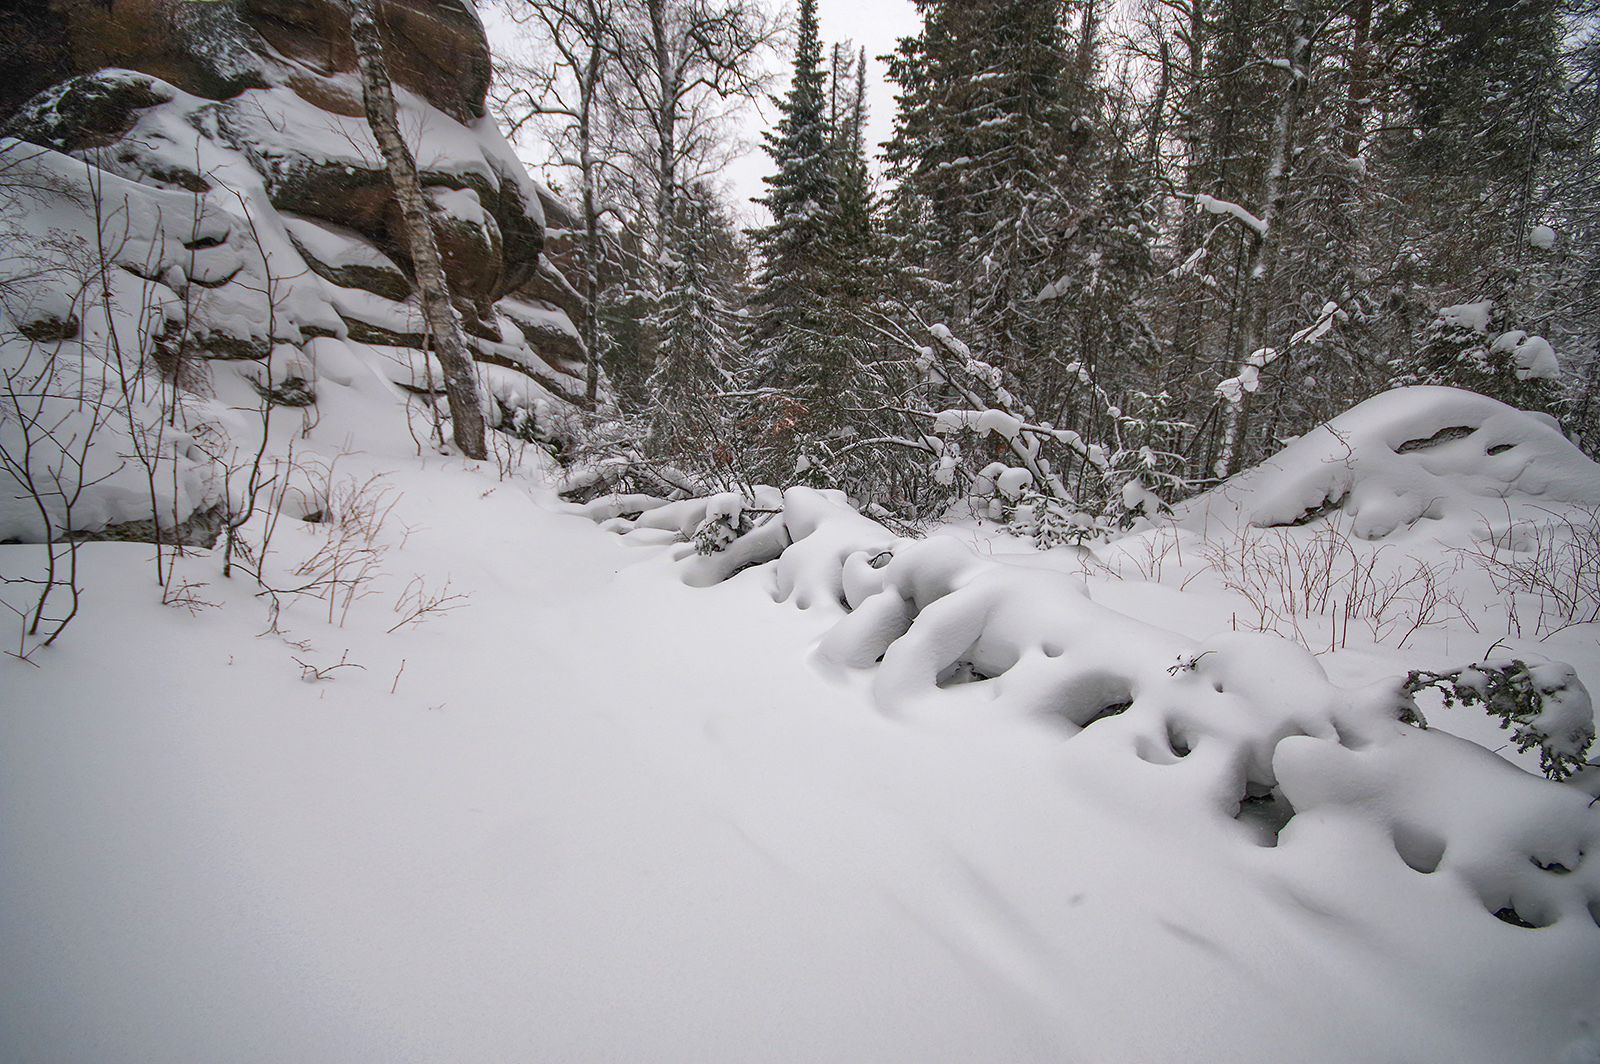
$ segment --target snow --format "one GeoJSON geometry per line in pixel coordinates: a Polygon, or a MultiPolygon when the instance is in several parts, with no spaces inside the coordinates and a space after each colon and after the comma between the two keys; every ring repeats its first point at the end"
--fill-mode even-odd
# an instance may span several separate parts
{"type": "Polygon", "coordinates": [[[354,265],[380,269],[402,276],[402,272],[394,262],[356,232],[312,219],[285,213],[283,217],[284,228],[296,242],[319,261],[335,267],[354,265]]]}
{"type": "MultiPolygon", "coordinates": [[[[873,1062],[1290,1060],[1368,1062],[1403,1046],[1418,1058],[1473,1062],[1574,1059],[1594,1053],[1600,938],[1594,919],[1596,818],[1585,793],[1538,779],[1460,738],[1398,723],[1391,672],[1341,687],[1307,651],[1266,635],[1173,631],[1186,611],[1165,604],[1142,620],[1107,604],[1116,582],[975,552],[950,533],[907,541],[850,509],[836,493],[599,500],[575,515],[534,475],[417,452],[364,345],[318,340],[321,421],[277,436],[354,486],[378,476],[394,506],[377,539],[382,565],[340,626],[320,599],[290,598],[272,634],[252,582],[220,579],[214,553],[196,550],[177,564],[211,608],[162,608],[143,545],[85,544],[85,614],[37,663],[0,662],[0,887],[5,1060],[580,1060],[873,1062]],[[398,626],[401,593],[416,577],[465,597],[450,612],[398,626]],[[708,516],[752,523],[726,550],[701,555],[689,540],[708,516]],[[1270,787],[1295,809],[1280,835],[1252,811],[1270,787]],[[1513,927],[1489,915],[1507,905],[1542,931],[1513,927]],[[323,670],[344,660],[357,665],[305,683],[301,661],[323,670]]],[[[329,532],[292,520],[278,528],[273,563],[285,573],[329,532]]],[[[41,548],[6,544],[0,563],[15,572],[41,548]]]]}
{"type": "Polygon", "coordinates": [[[1277,359],[1279,352],[1271,347],[1254,351],[1241,363],[1238,374],[1222,381],[1215,387],[1215,394],[1231,405],[1238,406],[1246,394],[1255,392],[1259,388],[1261,371],[1277,359]]]}
{"type": "MultiPolygon", "coordinates": [[[[1067,780],[1116,802],[1128,833],[1157,832],[1170,857],[1187,842],[1270,859],[1240,861],[1271,885],[1269,897],[1248,902],[1257,936],[1267,924],[1317,952],[1312,980],[1325,994],[1329,941],[1310,931],[1331,919],[1345,960],[1400,947],[1408,1008],[1470,992],[1456,978],[1489,963],[1460,952],[1474,936],[1455,920],[1504,912],[1540,928],[1567,928],[1590,943],[1569,956],[1595,964],[1596,880],[1581,856],[1600,843],[1600,821],[1583,791],[1539,780],[1464,738],[1403,723],[1396,678],[1340,688],[1306,649],[1274,636],[1224,632],[1197,641],[1097,604],[1084,577],[978,553],[949,536],[898,540],[853,512],[838,497],[799,488],[784,493],[782,516],[749,535],[764,543],[741,562],[778,555],[765,589],[831,622],[813,647],[813,663],[846,691],[866,691],[878,709],[931,744],[946,736],[974,752],[1024,751],[1048,741],[1067,780]],[[1432,968],[1449,955],[1462,969],[1432,968]]],[[[1081,1002],[1060,983],[1067,953],[1095,971],[1108,962],[1079,928],[1057,939],[1053,918],[1027,902],[992,955],[1033,985],[1041,1000],[1081,1002]],[[1006,957],[1004,942],[1026,943],[1027,957],[1006,957]]],[[[1378,1007],[1386,964],[1364,976],[1359,1004],[1342,989],[1320,999],[1318,1015],[1360,1013],[1359,1030],[1384,1032],[1369,1046],[1327,1029],[1275,1047],[1275,1054],[1294,1059],[1355,1059],[1423,1035],[1378,1007]]],[[[1464,1012],[1449,1023],[1462,1042],[1442,1051],[1494,1059],[1554,1059],[1594,1052],[1590,1034],[1561,1035],[1548,1046],[1472,1044],[1474,1021],[1464,1012]]],[[[1593,734],[1587,695],[1576,687],[1551,724],[1593,734]]],[[[1238,1059],[1259,1028],[1253,1020],[1236,1028],[1217,1059],[1238,1059]]],[[[1128,1059],[1109,1050],[1086,1050],[1099,1023],[1072,1026],[1084,1059],[1128,1059]]],[[[667,547],[687,583],[704,588],[695,556],[667,547]]],[[[1542,665],[1541,682],[1558,689],[1575,675],[1568,665],[1542,665]]],[[[1574,1017],[1593,1014],[1594,1000],[1567,996],[1557,1010],[1574,1017]]],[[[1496,934],[1482,943],[1502,964],[1513,939],[1496,934]]],[[[1081,807],[1057,829],[1075,835],[1094,814],[1081,807]]],[[[1131,934],[1114,948],[1137,954],[1160,947],[1131,934]]],[[[1241,964],[1238,938],[1204,939],[1241,964]]],[[[1135,1059],[1194,1059],[1143,1045],[1135,1059]]],[[[1190,999],[1153,994],[1158,1013],[1190,999]]],[[[1184,1029],[1214,1048],[1212,1027],[1184,1029]]],[[[1212,880],[1196,868],[1183,893],[1212,880]]],[[[1114,893],[1125,902],[1141,891],[1125,882],[1114,893]]],[[[1145,1030],[1148,1015],[1126,1027],[1099,1016],[1120,1030],[1145,1030]]],[[[985,866],[986,894],[995,891],[995,870],[985,866]]],[[[1153,976],[1144,972],[1135,985],[1148,992],[1153,976]]],[[[1010,822],[1001,833],[1018,840],[1019,825],[1010,822]]],[[[1286,985],[1304,988],[1302,969],[1286,985]]]]}
{"type": "Polygon", "coordinates": [[[998,472],[994,479],[995,488],[1004,496],[1011,499],[1019,498],[1027,489],[1033,485],[1033,477],[1029,470],[1019,467],[1008,467],[998,472]]]}
{"type": "Polygon", "coordinates": [[[1518,380],[1540,379],[1558,381],[1562,378],[1559,363],[1552,346],[1542,337],[1530,335],[1521,330],[1511,330],[1497,337],[1490,349],[1492,353],[1504,353],[1510,355],[1515,367],[1514,371],[1518,380]]]}
{"type": "Polygon", "coordinates": [[[1494,305],[1492,299],[1479,302],[1442,307],[1438,314],[1439,321],[1446,326],[1466,329],[1480,333],[1488,333],[1490,326],[1490,319],[1494,305]]]}
{"type": "Polygon", "coordinates": [[[1124,508],[1130,512],[1141,512],[1148,516],[1153,516],[1166,507],[1164,501],[1137,478],[1133,478],[1124,483],[1121,493],[1124,508]]]}
{"type": "Polygon", "coordinates": [[[949,409],[936,412],[933,423],[933,432],[937,434],[948,434],[970,429],[979,434],[994,433],[1008,440],[1014,440],[1024,427],[1024,423],[1018,418],[1004,411],[990,408],[982,410],[949,409]]]}
{"type": "Polygon", "coordinates": [[[1557,697],[1547,699],[1543,711],[1530,722],[1532,732],[1551,737],[1550,747],[1570,756],[1579,756],[1595,736],[1595,722],[1592,699],[1586,688],[1572,683],[1577,672],[1567,663],[1553,662],[1534,666],[1531,673],[1534,684],[1543,692],[1550,692],[1557,697]]]}
{"type": "Polygon", "coordinates": [[[1266,222],[1239,204],[1219,199],[1203,193],[1194,195],[1195,204],[1200,208],[1211,214],[1226,214],[1235,218],[1259,235],[1265,235],[1267,228],[1266,222]]]}
{"type": "MultiPolygon", "coordinates": [[[[309,275],[288,236],[346,263],[380,264],[341,232],[276,215],[240,153],[186,123],[205,106],[171,90],[140,122],[152,160],[195,153],[240,196],[182,194],[93,170],[130,235],[117,249],[110,307],[85,296],[85,277],[48,272],[6,294],[12,322],[75,315],[82,337],[5,348],[89,403],[45,403],[58,460],[95,428],[81,525],[166,514],[242,498],[238,475],[265,432],[266,502],[239,531],[263,577],[222,576],[220,550],[186,549],[163,590],[147,545],[93,542],[76,548],[82,611],[49,648],[15,622],[44,566],[44,546],[0,542],[6,654],[0,673],[0,1060],[43,1062],[516,1061],[881,1064],[1278,1060],[1359,1064],[1396,1058],[1486,1064],[1600,1060],[1600,780],[1545,781],[1482,710],[1428,705],[1420,728],[1401,686],[1407,671],[1520,659],[1549,698],[1527,726],[1581,751],[1600,674],[1595,623],[1520,632],[1483,552],[1528,556],[1552,529],[1578,535],[1600,504],[1600,472],[1544,419],[1450,388],[1399,389],[1368,401],[1168,517],[1137,480],[1122,489],[1147,517],[1117,542],[1040,552],[977,521],[907,538],[856,512],[839,492],[764,488],[699,498],[603,497],[579,507],[558,500],[566,470],[499,433],[486,463],[439,454],[428,405],[402,389],[438,371],[411,351],[352,341],[340,316],[398,327],[413,309],[309,275]],[[160,393],[119,387],[109,338],[141,350],[161,323],[193,311],[222,336],[264,344],[264,358],[216,362],[161,435],[155,475],[117,464],[165,411],[160,393]],[[316,389],[316,408],[261,416],[255,388],[296,377],[316,389]],[[1352,612],[1347,592],[1299,582],[1318,573],[1336,584],[1395,590],[1376,610],[1352,612]],[[290,344],[287,327],[329,322],[333,334],[290,344]]],[[[92,175],[81,161],[46,151],[16,162],[48,189],[14,242],[93,233],[71,193],[92,175]]],[[[508,179],[493,130],[442,124],[413,100],[433,165],[508,179]]],[[[1046,431],[1106,462],[1072,433],[993,410],[941,412],[932,431],[992,433],[1020,448],[1046,431]]],[[[483,366],[481,389],[548,418],[554,400],[526,376],[483,366]]],[[[0,495],[0,539],[43,532],[15,490],[0,495]]],[[[263,91],[256,149],[267,153],[294,104],[263,91]]],[[[994,462],[979,479],[1013,498],[1034,484],[1028,469],[994,462]]],[[[342,127],[304,131],[331,154],[368,150],[342,127]]],[[[936,340],[997,386],[1000,377],[940,325],[936,340]]],[[[436,193],[456,218],[478,218],[475,193],[436,193]]],[[[1537,371],[1545,351],[1521,336],[1514,355],[1537,371]]]]}
{"type": "Polygon", "coordinates": [[[1348,319],[1348,314],[1335,301],[1329,301],[1324,304],[1315,323],[1292,335],[1290,342],[1291,347],[1303,344],[1317,343],[1324,339],[1336,323],[1348,319]]]}
{"type": "Polygon", "coordinates": [[[1439,387],[1412,387],[1382,393],[1299,438],[1266,463],[1180,507],[1193,523],[1222,518],[1263,526],[1286,525],[1333,502],[1361,539],[1379,539],[1428,519],[1463,529],[1503,529],[1531,510],[1560,503],[1600,504],[1600,473],[1549,421],[1471,392],[1439,387]]]}
{"type": "Polygon", "coordinates": [[[563,333],[575,339],[580,338],[577,329],[565,312],[542,302],[531,302],[527,300],[507,297],[498,304],[517,320],[563,333]]]}

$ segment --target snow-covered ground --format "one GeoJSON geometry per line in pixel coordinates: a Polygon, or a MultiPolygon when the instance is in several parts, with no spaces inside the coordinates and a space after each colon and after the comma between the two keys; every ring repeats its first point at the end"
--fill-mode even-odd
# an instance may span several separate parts
{"type": "MultiPolygon", "coordinates": [[[[1285,478],[1097,553],[1039,552],[970,522],[906,542],[816,492],[791,492],[751,531],[726,498],[710,506],[741,539],[699,556],[673,530],[699,528],[705,502],[600,524],[558,502],[531,451],[522,473],[417,451],[373,349],[329,339],[315,425],[279,423],[279,455],[294,436],[302,489],[274,532],[267,570],[281,578],[346,531],[374,562],[350,602],[285,594],[275,633],[256,584],[199,550],[176,562],[190,606],[163,606],[145,544],[83,545],[84,610],[54,646],[0,662],[0,1053],[5,1062],[815,1062],[1600,1062],[1600,813],[1577,786],[1549,783],[1448,732],[1504,747],[1508,736],[1478,709],[1427,707],[1430,731],[1396,721],[1396,677],[1480,660],[1507,632],[1491,578],[1458,549],[1534,535],[1511,522],[1481,541],[1450,507],[1397,517],[1387,536],[1348,549],[1459,565],[1438,576],[1462,607],[1420,627],[1401,604],[1396,624],[1272,612],[1229,584],[1225,514],[1324,492],[1285,478]],[[1431,548],[1419,521],[1450,528],[1431,548]]],[[[1529,604],[1497,653],[1564,660],[1600,690],[1595,624],[1541,632],[1529,604]]],[[[1596,484],[1579,474],[1571,491],[1524,486],[1507,503],[1570,512],[1596,484]]],[[[1548,463],[1556,445],[1523,422],[1492,425],[1529,447],[1548,463]]],[[[29,572],[44,548],[0,544],[0,570],[29,572]]],[[[1281,530],[1304,545],[1341,516],[1281,530]]],[[[1445,407],[1449,429],[1496,412],[1445,407]]],[[[1399,457],[1465,444],[1459,433],[1399,457]]]]}

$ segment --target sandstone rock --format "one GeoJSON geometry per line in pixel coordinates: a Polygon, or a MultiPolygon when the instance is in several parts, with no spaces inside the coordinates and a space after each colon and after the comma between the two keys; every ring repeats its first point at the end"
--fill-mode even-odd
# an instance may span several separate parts
{"type": "MultiPolygon", "coordinates": [[[[330,0],[24,0],[6,18],[32,94],[68,76],[121,67],[150,74],[199,97],[226,100],[247,89],[285,83],[326,110],[359,116],[361,97],[343,76],[356,70],[345,13],[330,0]]],[[[491,66],[482,26],[465,0],[385,0],[380,11],[393,79],[462,123],[483,117],[491,66]]]]}
{"type": "MultiPolygon", "coordinates": [[[[20,67],[0,96],[0,133],[74,155],[130,180],[232,205],[245,193],[229,174],[226,148],[245,156],[283,222],[282,232],[311,275],[336,286],[328,312],[283,311],[279,326],[229,326],[246,294],[227,288],[229,276],[189,276],[178,264],[174,291],[183,299],[183,285],[224,288],[211,302],[213,322],[202,316],[182,350],[214,359],[261,359],[275,343],[344,333],[360,342],[422,347],[421,333],[398,323],[415,314],[396,305],[413,302],[409,248],[377,150],[367,132],[346,15],[334,0],[23,0],[0,14],[0,29],[15,32],[0,50],[20,67]],[[396,309],[349,305],[338,291],[368,292],[396,309]],[[308,235],[307,225],[344,235],[343,254],[308,235]]],[[[583,298],[544,255],[546,217],[564,235],[578,225],[570,209],[528,177],[484,113],[491,64],[483,29],[468,0],[383,0],[380,15],[404,121],[418,134],[417,159],[452,293],[468,333],[483,344],[504,345],[497,302],[512,297],[550,308],[570,325],[586,312],[583,298]]],[[[584,357],[578,330],[547,321],[517,323],[530,356],[496,354],[518,365],[542,359],[561,377],[584,357]]]]}
{"type": "Polygon", "coordinates": [[[69,315],[63,318],[55,315],[47,316],[17,323],[17,331],[28,340],[40,343],[57,342],[71,339],[79,335],[81,321],[75,316],[69,315]]]}
{"type": "Polygon", "coordinates": [[[25,104],[0,127],[0,133],[65,152],[110,146],[130,131],[141,110],[167,102],[172,96],[157,90],[155,78],[129,72],[98,72],[77,76],[49,88],[25,104]]]}
{"type": "Polygon", "coordinates": [[[395,263],[352,230],[307,218],[285,218],[285,227],[290,240],[312,271],[337,286],[364,290],[393,301],[406,301],[413,293],[413,285],[409,278],[395,263]]]}

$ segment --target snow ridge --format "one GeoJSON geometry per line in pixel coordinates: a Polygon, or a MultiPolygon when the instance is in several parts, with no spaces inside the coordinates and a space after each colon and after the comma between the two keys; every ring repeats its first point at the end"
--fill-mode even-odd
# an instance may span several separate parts
{"type": "Polygon", "coordinates": [[[1421,875],[1443,874],[1461,919],[1477,908],[1519,928],[1556,927],[1587,955],[1600,957],[1600,862],[1584,859],[1600,847],[1600,815],[1584,792],[1530,775],[1471,742],[1423,726],[1398,677],[1353,690],[1333,685],[1309,650],[1274,635],[1230,632],[1201,642],[1140,622],[1092,601],[1084,583],[1072,576],[985,559],[951,537],[901,538],[852,509],[837,491],[760,489],[748,510],[716,497],[667,503],[638,496],[593,502],[581,511],[635,542],[668,542],[685,583],[704,587],[760,565],[776,600],[839,615],[813,649],[815,665],[841,678],[866,673],[878,707],[895,719],[930,728],[1046,730],[1071,737],[1072,763],[1143,785],[1159,773],[1168,796],[1233,823],[1236,843],[1278,849],[1285,870],[1309,876],[1331,852],[1364,863],[1400,862],[1421,875]],[[733,534],[709,538],[705,527],[719,522],[733,534]],[[748,520],[750,508],[774,511],[758,523],[748,520]]]}

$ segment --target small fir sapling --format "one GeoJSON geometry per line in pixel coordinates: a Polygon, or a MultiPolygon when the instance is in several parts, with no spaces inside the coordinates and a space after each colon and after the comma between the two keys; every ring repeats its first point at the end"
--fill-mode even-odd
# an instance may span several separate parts
{"type": "Polygon", "coordinates": [[[1431,688],[1441,693],[1445,707],[1482,705],[1487,713],[1499,718],[1500,728],[1511,730],[1519,752],[1539,747],[1541,769],[1548,778],[1560,782],[1588,765],[1586,757],[1595,736],[1592,707],[1589,694],[1570,665],[1552,662],[1531,666],[1519,659],[1496,659],[1445,672],[1411,670],[1401,688],[1411,711],[1415,712],[1414,695],[1431,688]]]}
{"type": "Polygon", "coordinates": [[[1434,384],[1463,388],[1490,395],[1519,409],[1555,414],[1562,410],[1561,366],[1553,347],[1544,338],[1513,327],[1513,316],[1505,301],[1488,299],[1479,302],[1443,307],[1429,327],[1422,348],[1406,361],[1392,383],[1397,385],[1434,384]]]}
{"type": "Polygon", "coordinates": [[[1024,492],[1016,506],[1009,523],[1004,530],[1014,535],[1028,537],[1037,550],[1046,550],[1061,546],[1081,547],[1088,541],[1109,533],[1111,529],[1090,515],[1030,488],[1024,492]]]}
{"type": "Polygon", "coordinates": [[[698,554],[706,556],[724,551],[736,540],[751,529],[752,525],[745,512],[747,501],[741,494],[729,492],[714,496],[708,501],[705,517],[696,528],[692,535],[692,541],[698,554]]]}

